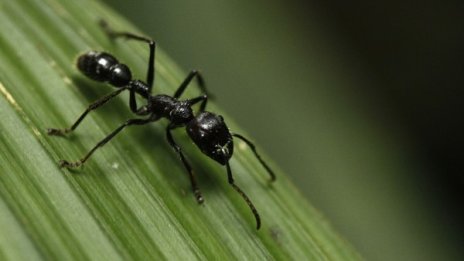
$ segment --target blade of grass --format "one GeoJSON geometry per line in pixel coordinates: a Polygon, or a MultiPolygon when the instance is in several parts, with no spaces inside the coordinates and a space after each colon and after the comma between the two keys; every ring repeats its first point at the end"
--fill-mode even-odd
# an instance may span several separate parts
{"type": "MultiPolygon", "coordinates": [[[[266,184],[267,174],[244,144],[239,143],[231,163],[237,182],[255,203],[263,219],[263,228],[259,231],[255,230],[252,215],[244,202],[227,183],[224,169],[209,160],[191,145],[185,134],[176,131],[176,137],[186,149],[200,180],[200,185],[206,201],[200,207],[194,200],[183,167],[164,139],[165,122],[126,130],[94,155],[84,168],[74,171],[60,170],[57,165],[58,159],[78,159],[99,140],[127,119],[133,117],[129,112],[127,104],[128,96],[124,95],[90,115],[74,134],[67,138],[48,137],[44,132],[47,127],[67,127],[86,107],[90,102],[111,91],[110,87],[87,80],[76,72],[73,63],[78,54],[91,49],[109,50],[133,68],[135,77],[143,79],[147,60],[148,48],[140,44],[120,41],[113,43],[108,40],[97,25],[98,18],[105,18],[113,27],[136,32],[132,26],[105,6],[93,1],[45,1],[25,0],[21,1],[7,1],[0,4],[0,137],[0,208],[4,209],[0,218],[0,228],[6,227],[17,235],[10,242],[6,233],[0,234],[0,252],[2,257],[14,260],[22,255],[44,259],[89,259],[102,260],[162,258],[167,259],[202,259],[359,260],[357,253],[334,232],[321,215],[306,202],[282,172],[278,172],[278,181],[272,185],[266,184]]],[[[172,94],[185,75],[162,51],[158,50],[155,92],[172,94]]],[[[232,121],[228,120],[229,126],[236,131],[240,128],[232,121]]],[[[209,109],[223,113],[213,103],[209,109]]],[[[195,90],[189,90],[186,96],[195,96],[195,90]]]]}

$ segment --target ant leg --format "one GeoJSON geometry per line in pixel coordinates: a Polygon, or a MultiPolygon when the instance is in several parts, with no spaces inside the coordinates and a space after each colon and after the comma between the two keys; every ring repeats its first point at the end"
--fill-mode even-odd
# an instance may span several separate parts
{"type": "Polygon", "coordinates": [[[177,99],[178,98],[182,95],[186,88],[188,86],[195,76],[196,76],[197,82],[199,87],[201,91],[207,95],[212,96],[210,95],[209,95],[207,90],[202,76],[199,71],[195,70],[192,70],[176,91],[173,97],[177,99]]]}
{"type": "Polygon", "coordinates": [[[259,229],[261,225],[260,217],[258,212],[253,204],[246,194],[234,183],[234,181],[229,163],[228,161],[226,164],[227,173],[228,177],[228,183],[240,194],[247,204],[251,210],[255,218],[256,222],[256,227],[259,231],[259,229]]]}
{"type": "Polygon", "coordinates": [[[129,105],[130,108],[132,112],[136,113],[138,111],[137,106],[136,98],[135,96],[135,92],[132,87],[130,90],[129,105]]]}
{"type": "Polygon", "coordinates": [[[256,157],[262,165],[268,172],[271,178],[271,182],[275,181],[276,179],[276,177],[274,173],[270,168],[264,161],[258,153],[253,143],[249,140],[240,134],[232,133],[231,135],[240,139],[244,141],[251,149],[255,155],[256,157]]]}
{"type": "Polygon", "coordinates": [[[208,98],[207,94],[204,94],[204,95],[188,100],[188,101],[190,105],[191,106],[199,102],[201,102],[200,108],[200,112],[204,111],[207,103],[208,98]]]}
{"type": "Polygon", "coordinates": [[[110,100],[121,93],[123,91],[127,89],[128,88],[121,88],[116,91],[109,94],[99,99],[93,103],[88,106],[88,107],[70,128],[60,129],[49,128],[47,129],[47,133],[48,135],[57,136],[62,136],[76,129],[81,122],[86,116],[90,111],[94,110],[103,105],[110,100]]]}
{"type": "Polygon", "coordinates": [[[104,20],[100,20],[99,24],[108,36],[112,39],[122,37],[127,39],[140,41],[148,43],[150,51],[148,65],[146,81],[149,87],[149,91],[150,93],[153,86],[155,73],[155,52],[156,42],[149,38],[137,35],[127,32],[122,32],[114,31],[104,20]]]}
{"type": "Polygon", "coordinates": [[[130,92],[129,105],[132,112],[136,114],[136,115],[143,116],[150,114],[150,112],[147,108],[147,105],[142,106],[139,108],[138,108],[135,95],[135,92],[131,87],[130,92]]]}
{"type": "Polygon", "coordinates": [[[182,150],[179,145],[177,145],[172,136],[171,131],[171,130],[175,128],[173,125],[169,125],[166,131],[167,139],[171,147],[176,151],[184,165],[189,175],[189,176],[191,183],[192,189],[198,203],[200,204],[204,202],[203,196],[202,196],[200,191],[197,185],[193,171],[190,165],[186,159],[182,152],[182,150]]]}
{"type": "Polygon", "coordinates": [[[69,162],[65,160],[60,160],[59,164],[60,166],[61,167],[74,168],[79,166],[83,164],[98,148],[103,146],[104,145],[109,141],[124,128],[131,125],[143,125],[151,122],[155,120],[153,118],[149,118],[147,119],[132,119],[128,120],[123,124],[116,129],[102,140],[87,153],[83,158],[78,161],[74,162],[69,162]]]}

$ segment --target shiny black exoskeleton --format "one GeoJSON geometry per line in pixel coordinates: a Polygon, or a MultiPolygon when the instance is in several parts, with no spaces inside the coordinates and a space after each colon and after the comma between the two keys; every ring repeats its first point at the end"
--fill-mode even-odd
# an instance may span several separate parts
{"type": "Polygon", "coordinates": [[[148,43],[150,50],[146,82],[132,79],[132,74],[128,66],[119,62],[113,55],[105,52],[91,51],[81,55],[77,61],[77,68],[90,79],[102,82],[106,82],[119,89],[91,104],[69,129],[48,129],[48,135],[63,135],[72,131],[77,127],[89,112],[101,106],[125,90],[129,90],[129,105],[132,112],[140,116],[148,116],[144,118],[136,118],[128,120],[103,139],[86,154],[81,160],[74,162],[69,162],[65,160],[60,161],[60,167],[77,167],[83,164],[98,148],[103,146],[124,128],[131,125],[144,125],[164,118],[170,121],[166,130],[166,136],[170,145],[178,154],[189,175],[193,191],[199,204],[203,202],[203,198],[197,185],[193,171],[181,148],[175,141],[171,133],[174,128],[185,127],[190,138],[203,153],[220,164],[226,166],[229,184],[243,197],[255,216],[257,228],[260,229],[260,217],[255,207],[247,196],[234,182],[229,162],[234,150],[233,137],[239,138],[244,141],[251,149],[259,161],[271,176],[271,180],[275,181],[275,175],[257,152],[253,143],[241,135],[230,132],[222,117],[211,112],[205,111],[208,96],[202,76],[198,71],[192,71],[181,84],[173,96],[165,95],[151,95],[151,89],[153,85],[155,73],[155,42],[151,39],[124,32],[116,32],[110,29],[106,23],[102,22],[101,24],[106,33],[112,38],[123,37],[129,39],[141,41],[148,43]],[[183,100],[179,99],[186,88],[195,77],[203,94],[195,98],[183,100]],[[139,107],[137,106],[136,95],[142,96],[147,103],[139,107]],[[191,107],[200,102],[199,111],[196,115],[191,107]]]}

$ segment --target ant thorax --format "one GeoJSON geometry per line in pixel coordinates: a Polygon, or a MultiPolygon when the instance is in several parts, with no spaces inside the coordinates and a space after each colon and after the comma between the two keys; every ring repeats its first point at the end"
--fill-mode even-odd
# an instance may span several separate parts
{"type": "Polygon", "coordinates": [[[180,101],[174,108],[170,111],[169,118],[172,124],[177,125],[182,125],[186,124],[192,120],[194,119],[194,117],[192,109],[188,103],[180,101]]]}
{"type": "Polygon", "coordinates": [[[172,124],[177,125],[183,125],[189,122],[194,119],[194,115],[190,104],[186,101],[180,101],[177,99],[167,95],[156,95],[150,97],[149,105],[151,110],[155,115],[169,119],[172,124]]]}

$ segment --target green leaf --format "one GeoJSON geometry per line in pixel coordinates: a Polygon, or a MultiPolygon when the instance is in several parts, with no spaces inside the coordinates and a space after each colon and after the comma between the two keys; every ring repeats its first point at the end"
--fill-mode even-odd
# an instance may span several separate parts
{"type": "MultiPolygon", "coordinates": [[[[70,260],[74,259],[121,260],[171,259],[176,260],[210,259],[215,260],[233,259],[326,260],[359,260],[358,254],[336,234],[324,218],[310,206],[281,171],[277,171],[277,182],[269,184],[268,175],[245,144],[238,142],[231,164],[237,184],[246,192],[258,209],[263,223],[261,230],[256,230],[253,216],[243,199],[228,185],[225,169],[201,154],[191,143],[183,131],[175,131],[176,138],[185,149],[198,177],[205,203],[199,206],[191,192],[189,180],[180,161],[165,140],[165,120],[148,126],[128,128],[92,156],[81,169],[73,170],[60,169],[57,163],[59,159],[77,160],[106,135],[126,120],[133,117],[128,108],[128,95],[124,94],[89,115],[74,133],[66,138],[46,136],[46,127],[68,127],[92,101],[113,90],[110,86],[90,81],[78,73],[74,66],[75,56],[89,50],[108,50],[133,69],[136,78],[144,79],[147,65],[148,49],[144,44],[121,41],[110,42],[96,23],[102,17],[115,28],[140,33],[131,25],[107,7],[93,1],[24,0],[0,2],[0,238],[0,260],[70,260]]],[[[172,94],[185,75],[162,51],[157,49],[155,93],[172,94]]],[[[240,133],[245,133],[226,115],[229,127],[240,133]]],[[[225,115],[212,101],[207,109],[225,115]]],[[[193,97],[199,93],[191,87],[185,97],[193,97]]]]}

